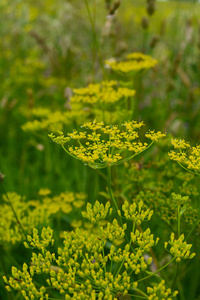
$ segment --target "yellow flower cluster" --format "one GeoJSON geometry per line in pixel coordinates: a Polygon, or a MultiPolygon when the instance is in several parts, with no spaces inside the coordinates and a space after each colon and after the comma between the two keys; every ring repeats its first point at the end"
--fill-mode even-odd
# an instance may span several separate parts
{"type": "Polygon", "coordinates": [[[33,117],[37,118],[35,120],[26,122],[22,127],[23,130],[28,132],[33,131],[50,130],[54,132],[63,128],[63,125],[67,125],[70,123],[69,116],[69,112],[65,112],[57,111],[52,112],[51,110],[43,108],[37,108],[39,109],[34,109],[32,112],[33,117]]]}
{"type": "Polygon", "coordinates": [[[189,197],[187,196],[182,196],[179,194],[172,193],[171,195],[177,206],[180,206],[186,203],[189,199],[189,197]]]}
{"type": "MultiPolygon", "coordinates": [[[[66,214],[76,211],[80,208],[84,206],[86,202],[86,194],[82,193],[74,193],[66,191],[51,197],[48,195],[52,192],[48,189],[41,189],[38,194],[43,198],[40,200],[29,200],[28,202],[26,198],[21,196],[16,193],[8,193],[8,196],[13,204],[14,208],[19,219],[23,229],[28,234],[32,229],[40,224],[49,224],[52,215],[58,212],[59,210],[66,214]]],[[[18,224],[5,195],[3,197],[4,202],[1,206],[0,234],[0,241],[9,243],[14,244],[23,240],[23,235],[21,230],[18,224]]]]}
{"type": "Polygon", "coordinates": [[[38,195],[43,196],[47,196],[51,194],[51,190],[47,188],[42,188],[38,191],[38,195]]]}
{"type": "Polygon", "coordinates": [[[70,99],[72,103],[80,103],[80,102],[89,104],[102,103],[108,104],[109,103],[115,103],[124,98],[130,97],[135,95],[135,90],[133,90],[126,88],[118,87],[116,81],[102,81],[101,83],[91,84],[88,85],[88,87],[75,89],[73,90],[74,94],[70,99]]]}
{"type": "Polygon", "coordinates": [[[185,242],[184,241],[184,234],[182,234],[176,241],[174,234],[175,233],[171,233],[170,240],[169,242],[165,242],[165,249],[167,249],[168,245],[171,245],[171,247],[169,251],[176,259],[176,262],[180,262],[182,258],[183,259],[192,259],[196,254],[194,253],[190,254],[190,250],[192,246],[192,244],[188,244],[185,242]]]}
{"type": "Polygon", "coordinates": [[[143,252],[149,252],[151,247],[155,246],[158,243],[159,239],[157,236],[156,240],[155,242],[153,238],[153,234],[151,234],[151,232],[149,228],[147,228],[147,230],[143,232],[140,232],[140,231],[136,229],[135,233],[131,232],[131,238],[132,242],[136,244],[143,252]]]}
{"type": "Polygon", "coordinates": [[[66,214],[77,208],[81,208],[84,204],[85,206],[86,199],[86,195],[83,193],[75,193],[67,191],[65,192],[63,192],[58,195],[51,197],[52,198],[48,197],[49,196],[43,198],[43,205],[47,212],[48,210],[49,214],[54,214],[58,212],[59,210],[66,214]]]}
{"type": "Polygon", "coordinates": [[[48,294],[46,294],[46,289],[43,285],[39,290],[33,282],[32,275],[31,275],[29,270],[28,269],[28,265],[24,262],[22,271],[21,271],[14,267],[12,267],[12,277],[10,277],[8,281],[5,275],[3,278],[4,280],[7,285],[6,287],[8,291],[11,291],[11,288],[20,291],[25,300],[32,300],[37,299],[44,300],[48,300],[48,294]]]}
{"type": "MultiPolygon", "coordinates": [[[[113,299],[118,300],[115,296],[119,292],[123,295],[127,295],[129,289],[136,289],[137,283],[133,281],[126,270],[115,276],[111,272],[106,269],[106,264],[109,260],[109,256],[102,255],[103,245],[101,239],[97,236],[88,234],[78,229],[74,232],[64,232],[64,248],[58,248],[58,258],[45,249],[48,245],[52,244],[52,232],[49,227],[48,229],[43,229],[41,239],[38,238],[38,233],[34,230],[33,237],[30,244],[43,252],[38,254],[33,253],[32,258],[32,266],[23,265],[23,272],[14,267],[12,269],[12,276],[8,280],[5,276],[4,279],[7,285],[6,287],[9,292],[12,288],[20,291],[23,297],[27,300],[37,298],[41,300],[48,299],[51,288],[47,293],[47,289],[44,285],[39,289],[33,282],[34,275],[44,273],[48,274],[47,284],[57,290],[60,294],[65,296],[65,299],[113,299]]],[[[146,265],[141,253],[137,255],[133,259],[130,252],[128,252],[129,246],[128,244],[124,253],[126,256],[126,269],[132,269],[136,260],[137,264],[134,269],[141,270],[145,269],[146,265]]]]}
{"type": "Polygon", "coordinates": [[[152,288],[151,287],[147,287],[147,292],[149,295],[148,300],[162,300],[166,299],[168,300],[172,300],[172,298],[175,298],[178,293],[178,291],[174,291],[173,294],[170,288],[166,288],[165,286],[165,282],[163,279],[158,285],[152,288]]]}
{"type": "Polygon", "coordinates": [[[119,262],[123,262],[124,266],[128,272],[130,270],[132,271],[137,275],[142,271],[146,270],[149,264],[150,265],[152,261],[152,259],[153,258],[149,257],[146,263],[143,255],[143,251],[140,250],[142,249],[134,249],[134,252],[131,251],[130,247],[131,246],[127,244],[124,248],[125,249],[118,248],[117,251],[114,245],[111,245],[110,252],[108,255],[109,259],[114,262],[119,263],[119,262]]]}
{"type": "MultiPolygon", "coordinates": [[[[126,168],[126,174],[122,181],[129,187],[129,195],[132,195],[132,190],[134,190],[137,195],[135,201],[143,201],[147,207],[153,209],[155,214],[170,225],[171,224],[177,221],[177,211],[178,205],[181,205],[181,214],[184,210],[181,227],[183,232],[189,233],[189,228],[193,225],[197,218],[198,210],[193,207],[191,200],[199,196],[198,187],[195,181],[195,176],[191,173],[187,172],[183,169],[181,169],[177,163],[173,162],[169,165],[168,155],[165,155],[162,159],[159,157],[150,164],[146,165],[140,159],[140,163],[135,163],[133,160],[125,164],[126,168]],[[171,195],[175,189],[177,193],[185,196],[176,195],[175,198],[171,195]],[[141,186],[145,186],[145,191],[141,191],[141,186]],[[179,184],[177,187],[177,181],[178,179],[179,184]],[[177,177],[177,180],[173,179],[177,177]],[[148,167],[151,165],[151,168],[148,167]],[[189,199],[187,200],[188,195],[189,199]]],[[[195,232],[199,232],[199,226],[198,225],[195,232]]],[[[164,138],[163,142],[166,142],[164,138]]]]}
{"type": "Polygon", "coordinates": [[[131,121],[122,123],[124,130],[119,130],[118,125],[106,126],[102,121],[98,123],[95,119],[93,122],[84,123],[82,127],[86,129],[86,131],[77,132],[77,130],[74,130],[73,133],[68,133],[66,138],[61,131],[57,137],[52,132],[49,136],[53,141],[61,145],[65,151],[73,157],[83,161],[83,163],[93,168],[104,168],[108,166],[114,165],[118,165],[127,161],[131,159],[136,155],[142,152],[151,146],[153,142],[165,136],[165,134],[150,132],[146,134],[146,137],[153,141],[149,144],[145,142],[143,143],[137,140],[139,137],[137,130],[141,128],[145,124],[142,122],[131,121]],[[77,140],[77,145],[68,146],[68,150],[63,144],[70,142],[70,138],[72,140],[77,140]],[[130,156],[123,159],[122,154],[124,150],[131,152],[130,156]]]}
{"type": "Polygon", "coordinates": [[[108,222],[106,227],[101,227],[102,233],[105,238],[111,241],[113,241],[118,244],[119,243],[118,240],[121,242],[122,239],[122,242],[125,235],[125,231],[127,227],[127,225],[126,223],[121,227],[118,223],[116,219],[114,219],[112,223],[108,222]]]}
{"type": "MultiPolygon", "coordinates": [[[[108,271],[105,272],[106,264],[108,261],[109,257],[101,254],[103,249],[101,238],[95,235],[86,233],[80,230],[76,230],[76,232],[66,233],[64,242],[65,248],[63,249],[59,249],[59,256],[57,261],[59,266],[65,266],[69,270],[70,276],[62,271],[62,277],[54,273],[54,278],[56,277],[57,281],[54,286],[58,289],[69,289],[70,294],[77,297],[80,296],[81,291],[84,291],[84,299],[88,299],[86,295],[93,293],[97,296],[96,292],[92,285],[92,282],[101,291],[97,299],[115,299],[114,294],[120,291],[127,295],[127,290],[132,287],[132,288],[138,286],[134,282],[130,283],[130,277],[126,271],[116,277],[108,271]],[[82,284],[78,285],[76,282],[76,277],[77,275],[83,279],[82,284]],[[58,279],[58,277],[64,278],[64,282],[58,279]],[[73,284],[74,288],[68,287],[73,284]],[[76,290],[80,291],[76,294],[76,290]]],[[[67,299],[72,299],[68,297],[67,299]]],[[[104,241],[103,245],[105,245],[104,241]]]]}
{"type": "Polygon", "coordinates": [[[156,131],[154,131],[150,131],[146,133],[145,136],[153,141],[157,141],[161,138],[167,135],[164,134],[160,132],[162,131],[154,132],[156,131]]]}
{"type": "MultiPolygon", "coordinates": [[[[149,252],[151,247],[155,246],[158,242],[158,237],[154,242],[154,237],[148,227],[144,232],[140,231],[133,226],[133,230],[130,242],[120,247],[115,243],[115,239],[122,239],[127,228],[127,224],[120,226],[115,218],[111,224],[109,221],[105,227],[98,226],[98,230],[93,233],[83,229],[63,233],[63,248],[58,248],[57,253],[52,253],[46,249],[54,243],[53,236],[53,231],[49,228],[43,228],[40,238],[36,229],[33,230],[33,236],[27,236],[28,243],[24,243],[26,247],[33,247],[37,249],[37,254],[32,252],[32,264],[29,268],[25,263],[21,271],[13,267],[12,272],[12,276],[8,279],[4,277],[8,291],[15,290],[19,291],[26,300],[31,300],[37,298],[40,300],[49,300],[56,293],[62,295],[63,299],[94,299],[119,300],[118,296],[120,295],[120,299],[132,299],[128,297],[140,295],[142,291],[138,287],[138,282],[143,279],[137,279],[133,274],[137,275],[144,271],[149,274],[148,267],[152,262],[152,257],[145,259],[144,253],[149,252]],[[43,286],[35,285],[33,279],[35,275],[43,273],[46,277],[47,288],[44,283],[43,286]],[[108,240],[112,243],[108,246],[108,240]],[[113,273],[113,269],[118,271],[113,273]]],[[[148,209],[145,210],[142,200],[141,202],[130,204],[126,201],[122,209],[126,218],[133,221],[133,225],[139,225],[146,220],[150,220],[153,212],[148,209]]],[[[195,254],[190,254],[191,245],[187,245],[182,235],[178,240],[174,239],[173,233],[169,242],[165,244],[165,249],[170,243],[171,247],[169,251],[175,258],[178,263],[182,259],[191,259],[195,254]]],[[[102,205],[97,200],[93,207],[90,204],[82,215],[94,223],[99,222],[111,213],[109,201],[106,205],[102,205]]],[[[147,287],[146,299],[150,300],[163,299],[171,299],[175,297],[178,292],[173,292],[165,286],[165,282],[161,281],[157,286],[151,287],[147,287]]],[[[155,273],[150,273],[151,277],[155,273]]]]}
{"type": "Polygon", "coordinates": [[[169,153],[169,157],[173,160],[178,162],[181,166],[185,168],[189,171],[198,175],[200,175],[200,145],[194,146],[196,147],[191,147],[189,143],[184,140],[182,140],[172,139],[172,145],[173,145],[175,149],[179,150],[179,152],[174,151],[170,151],[169,153]]]}
{"type": "Polygon", "coordinates": [[[124,215],[126,219],[135,222],[136,225],[140,225],[143,221],[148,220],[150,220],[153,214],[153,210],[147,209],[142,209],[142,208],[144,205],[142,200],[138,203],[134,202],[133,204],[129,204],[128,200],[127,202],[126,200],[122,206],[122,210],[124,211],[124,215]]]}
{"type": "Polygon", "coordinates": [[[110,61],[108,60],[105,62],[107,66],[111,67],[114,71],[118,71],[123,73],[127,73],[133,71],[137,71],[145,69],[148,69],[153,67],[157,64],[157,60],[153,59],[151,56],[136,52],[134,53],[129,54],[126,56],[126,60],[118,62],[114,61],[110,61]]]}
{"type": "Polygon", "coordinates": [[[80,106],[77,110],[76,108],[71,111],[58,111],[60,110],[51,111],[50,109],[42,108],[39,107],[32,110],[32,116],[34,119],[33,121],[29,121],[22,125],[22,129],[25,131],[30,132],[36,132],[46,130],[55,132],[59,130],[63,130],[63,127],[72,123],[74,120],[80,124],[85,121],[89,113],[89,112],[81,110],[80,111],[80,106]]]}
{"type": "Polygon", "coordinates": [[[26,242],[24,242],[25,247],[28,248],[37,248],[38,250],[42,250],[43,253],[44,251],[44,249],[50,245],[52,245],[54,244],[54,240],[52,238],[53,234],[53,230],[49,227],[47,228],[43,228],[42,230],[41,237],[41,241],[38,234],[38,231],[35,227],[33,230],[33,236],[32,238],[29,234],[27,237],[27,241],[28,239],[29,244],[26,242]]]}
{"type": "MultiPolygon", "coordinates": [[[[49,214],[43,205],[39,205],[38,201],[27,201],[26,198],[19,195],[13,192],[14,193],[8,193],[8,196],[13,204],[16,213],[25,232],[28,233],[32,230],[33,227],[39,224],[47,224],[49,220],[49,214]]],[[[9,204],[4,194],[3,198],[4,204],[1,205],[1,209],[0,232],[0,241],[4,243],[6,242],[14,244],[23,240],[23,235],[9,204]]]]}
{"type": "Polygon", "coordinates": [[[107,202],[105,206],[98,201],[97,200],[92,208],[92,206],[88,201],[86,208],[86,212],[82,212],[82,216],[87,219],[91,221],[90,222],[94,224],[94,223],[98,223],[100,221],[105,219],[107,215],[111,215],[112,212],[112,208],[110,208],[110,202],[107,202]]]}

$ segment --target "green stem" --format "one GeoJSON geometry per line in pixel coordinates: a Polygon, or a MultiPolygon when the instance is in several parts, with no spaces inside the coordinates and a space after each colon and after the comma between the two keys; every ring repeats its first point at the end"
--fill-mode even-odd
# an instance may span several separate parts
{"type": "Polygon", "coordinates": [[[178,237],[180,237],[180,221],[181,217],[180,212],[180,205],[178,205],[178,237]]]}
{"type": "Polygon", "coordinates": [[[135,156],[140,154],[145,151],[153,145],[154,141],[152,141],[145,149],[137,153],[133,154],[133,155],[122,160],[118,162],[113,164],[114,165],[119,165],[123,163],[127,162],[135,157],[135,156]]]}
{"type": "Polygon", "coordinates": [[[121,216],[118,211],[119,211],[119,209],[116,201],[112,191],[111,184],[111,166],[107,166],[107,178],[108,190],[111,198],[114,204],[117,214],[118,214],[121,226],[123,226],[123,222],[122,221],[121,216]]]}
{"type": "MultiPolygon", "coordinates": [[[[64,145],[61,145],[65,152],[71,156],[72,157],[76,159],[78,159],[75,155],[71,154],[65,147],[64,145]]],[[[79,160],[80,160],[80,159],[79,158],[79,160]]]]}
{"type": "MultiPolygon", "coordinates": [[[[103,251],[102,249],[103,254],[103,258],[105,258],[104,246],[103,243],[102,230],[101,230],[99,222],[98,223],[98,228],[99,230],[102,243],[102,245],[103,251]]],[[[104,265],[104,271],[106,275],[106,265],[104,265]]]]}
{"type": "Polygon", "coordinates": [[[125,259],[123,259],[120,266],[117,271],[114,277],[115,279],[117,277],[124,263],[125,259]]]}
{"type": "MultiPolygon", "coordinates": [[[[116,278],[120,271],[124,263],[125,259],[123,259],[119,268],[115,276],[115,278],[116,278]]],[[[133,226],[132,230],[133,234],[135,230],[135,224],[136,226],[135,222],[133,222],[133,226]]],[[[129,246],[131,249],[131,242],[132,244],[131,235],[130,238],[129,246]]]]}
{"type": "Polygon", "coordinates": [[[22,233],[23,234],[25,239],[26,239],[26,234],[19,219],[15,210],[9,197],[4,186],[2,180],[1,183],[3,191],[5,194],[9,204],[12,210],[18,225],[19,225],[20,228],[22,233]]]}
{"type": "MultiPolygon", "coordinates": [[[[135,291],[145,297],[146,297],[147,300],[148,296],[148,295],[142,291],[138,289],[134,289],[134,291],[135,291]]],[[[135,295],[134,294],[134,296],[135,296],[135,295]]],[[[137,296],[136,295],[136,297],[137,297],[137,296]]]]}
{"type": "MultiPolygon", "coordinates": [[[[174,278],[172,285],[172,288],[173,290],[176,285],[176,283],[178,276],[180,264],[178,262],[177,265],[176,270],[174,278]]],[[[180,205],[178,205],[178,210],[177,214],[178,222],[178,239],[180,236],[180,221],[181,217],[180,212],[180,205]]]]}
{"type": "Polygon", "coordinates": [[[178,163],[182,168],[191,173],[195,175],[200,175],[198,174],[195,172],[194,172],[187,168],[179,162],[178,163]]]}

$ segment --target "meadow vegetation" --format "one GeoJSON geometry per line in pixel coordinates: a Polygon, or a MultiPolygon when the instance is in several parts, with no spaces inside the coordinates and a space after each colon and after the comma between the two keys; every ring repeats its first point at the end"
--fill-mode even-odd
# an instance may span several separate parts
{"type": "Polygon", "coordinates": [[[136,299],[159,300],[200,300],[199,218],[200,172],[199,118],[200,110],[200,17],[200,4],[176,1],[162,2],[154,0],[111,0],[35,1],[1,0],[0,5],[0,78],[1,82],[0,97],[0,132],[1,144],[0,151],[0,298],[12,300],[88,299],[127,300],[136,299]]]}

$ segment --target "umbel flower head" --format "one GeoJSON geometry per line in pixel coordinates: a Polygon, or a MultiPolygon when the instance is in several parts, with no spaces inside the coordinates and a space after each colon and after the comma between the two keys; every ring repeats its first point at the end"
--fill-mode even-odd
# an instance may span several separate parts
{"type": "Polygon", "coordinates": [[[174,257],[176,260],[176,262],[180,262],[182,258],[183,259],[191,259],[197,254],[193,253],[190,253],[190,252],[192,245],[193,244],[187,244],[184,240],[184,234],[183,234],[177,239],[175,239],[175,237],[174,233],[171,233],[170,240],[169,242],[165,242],[165,249],[167,249],[168,245],[171,245],[171,247],[169,251],[174,257]]]}
{"type": "MultiPolygon", "coordinates": [[[[152,257],[149,257],[146,262],[143,254],[149,251],[151,247],[156,245],[157,241],[153,241],[153,236],[149,229],[142,233],[136,230],[135,237],[133,242],[137,244],[136,248],[132,249],[130,242],[120,249],[113,241],[109,249],[105,254],[104,248],[106,244],[106,240],[111,238],[107,236],[102,237],[101,233],[102,229],[94,234],[84,230],[78,229],[71,232],[64,232],[63,248],[58,248],[57,253],[52,252],[51,246],[54,244],[53,235],[53,230],[49,228],[42,228],[41,237],[36,229],[33,230],[33,236],[28,236],[25,245],[27,247],[36,249],[37,253],[33,252],[31,259],[32,262],[31,267],[24,263],[22,270],[12,267],[12,276],[3,278],[6,284],[6,289],[9,291],[15,290],[22,295],[25,300],[32,300],[36,299],[43,300],[55,299],[76,300],[84,299],[89,300],[104,300],[131,299],[138,296],[132,294],[132,291],[140,294],[141,291],[138,285],[137,276],[143,272],[148,271],[148,267],[152,261],[152,257]],[[47,281],[38,282],[37,278],[40,274],[44,274],[47,281]],[[113,274],[111,266],[118,267],[118,272],[113,274]],[[56,299],[51,297],[56,295],[56,299]]],[[[165,286],[163,279],[158,285],[153,284],[153,288],[147,287],[146,299],[151,300],[156,300],[171,299],[176,296],[177,292],[173,292],[165,286]]],[[[115,219],[106,232],[107,233],[110,228],[117,239],[125,234],[126,226],[120,229],[119,225],[115,219]]]]}
{"type": "Polygon", "coordinates": [[[170,288],[166,288],[164,279],[158,285],[153,287],[154,288],[148,287],[147,288],[147,292],[149,295],[148,300],[163,300],[165,299],[172,300],[172,298],[175,298],[178,293],[178,291],[176,291],[172,292],[170,288]]]}
{"type": "Polygon", "coordinates": [[[190,172],[195,174],[200,175],[200,145],[196,145],[195,147],[191,147],[190,144],[183,139],[183,140],[172,139],[171,143],[176,151],[173,150],[168,153],[170,158],[175,161],[176,161],[184,168],[190,172]]]}
{"type": "MultiPolygon", "coordinates": [[[[37,226],[40,224],[48,224],[50,220],[50,213],[45,207],[45,206],[36,200],[32,201],[31,200],[27,201],[26,197],[21,196],[14,192],[8,192],[7,195],[14,205],[14,208],[25,232],[29,234],[33,227],[33,226],[37,226]]],[[[5,243],[14,244],[24,239],[24,237],[15,216],[12,211],[6,195],[2,196],[3,203],[1,206],[0,234],[0,243],[5,243]]]]}
{"type": "Polygon", "coordinates": [[[71,98],[71,103],[80,103],[80,102],[89,104],[102,103],[108,104],[115,103],[120,100],[124,98],[130,97],[135,95],[135,90],[117,86],[117,81],[103,81],[100,83],[93,84],[89,84],[88,87],[75,89],[73,91],[74,95],[71,98]]]}
{"type": "Polygon", "coordinates": [[[136,52],[135,53],[131,53],[127,55],[125,60],[120,62],[106,60],[105,64],[115,71],[126,73],[133,71],[137,71],[145,69],[148,69],[153,67],[157,64],[157,60],[153,59],[151,56],[136,52]]]}
{"type": "Polygon", "coordinates": [[[102,122],[98,122],[95,120],[92,122],[88,122],[83,124],[82,128],[85,128],[85,131],[79,131],[75,130],[65,136],[60,130],[58,136],[55,136],[52,132],[49,136],[53,141],[61,145],[66,152],[73,157],[83,161],[83,163],[93,168],[104,168],[108,166],[121,164],[131,159],[151,146],[154,142],[166,135],[160,132],[149,131],[145,134],[146,138],[150,139],[151,143],[144,142],[144,143],[138,140],[139,136],[137,130],[141,128],[144,124],[143,122],[130,121],[122,124],[124,130],[119,129],[118,125],[113,125],[107,126],[102,122]],[[124,157],[124,152],[129,153],[128,157],[124,157]],[[76,142],[76,145],[70,143],[71,141],[76,142]],[[68,147],[64,146],[68,143],[68,147]]]}

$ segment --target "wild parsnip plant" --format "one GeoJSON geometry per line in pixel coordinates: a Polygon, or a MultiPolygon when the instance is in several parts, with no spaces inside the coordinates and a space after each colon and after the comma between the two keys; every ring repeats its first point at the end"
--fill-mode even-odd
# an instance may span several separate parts
{"type": "Polygon", "coordinates": [[[98,169],[107,168],[108,184],[108,188],[111,198],[116,209],[118,212],[118,206],[111,190],[111,166],[119,165],[128,161],[148,148],[156,141],[160,138],[166,135],[160,132],[149,131],[145,134],[146,138],[151,140],[151,143],[142,142],[137,140],[139,137],[137,130],[144,126],[143,122],[139,122],[133,121],[122,124],[126,130],[120,130],[117,125],[107,126],[102,122],[98,122],[95,120],[92,122],[84,123],[82,127],[88,131],[80,131],[74,130],[73,133],[70,133],[65,137],[61,131],[58,136],[50,134],[50,138],[55,142],[61,145],[66,152],[73,157],[85,162],[83,163],[94,169],[98,169]],[[72,140],[77,141],[77,145],[69,145],[67,149],[64,145],[72,140]],[[123,157],[123,152],[128,152],[128,157],[123,157]]]}
{"type": "MultiPolygon", "coordinates": [[[[196,223],[198,212],[198,202],[199,192],[198,179],[193,173],[189,172],[186,173],[185,170],[180,168],[176,161],[172,162],[169,161],[169,157],[167,152],[171,153],[170,147],[171,137],[167,136],[165,139],[158,142],[159,150],[159,155],[157,154],[153,161],[145,162],[142,159],[137,162],[131,161],[125,164],[125,170],[123,178],[120,182],[122,186],[120,194],[117,195],[122,199],[125,197],[132,197],[138,201],[143,200],[147,206],[154,210],[154,214],[163,221],[171,228],[175,230],[177,222],[177,210],[178,206],[177,202],[173,199],[172,195],[174,192],[178,195],[183,195],[188,198],[184,205],[186,208],[182,217],[182,229],[188,234],[195,221],[196,223]]],[[[200,230],[197,226],[196,236],[200,230]]]]}
{"type": "Polygon", "coordinates": [[[0,100],[0,170],[7,175],[4,186],[4,175],[0,172],[0,228],[0,298],[5,300],[66,299],[104,299],[127,300],[133,299],[162,300],[199,300],[199,272],[200,268],[199,251],[199,193],[199,145],[192,147],[186,140],[199,141],[199,51],[200,47],[199,4],[179,1],[131,0],[122,1],[116,0],[33,1],[1,0],[0,5],[0,77],[1,81],[0,100]],[[164,132],[170,133],[174,136],[183,136],[182,140],[172,139],[174,150],[170,151],[170,134],[166,138],[164,132]],[[58,147],[49,141],[48,132],[53,140],[63,147],[58,147]],[[155,131],[146,131],[142,121],[155,131]]]}
{"type": "MultiPolygon", "coordinates": [[[[83,217],[90,221],[94,226],[91,231],[80,229],[63,233],[63,247],[57,249],[57,252],[51,251],[51,247],[54,243],[53,232],[50,228],[43,228],[40,236],[37,229],[33,229],[33,236],[27,236],[27,240],[24,244],[26,248],[36,249],[40,251],[32,253],[31,263],[30,267],[24,262],[22,271],[14,267],[12,269],[12,277],[8,278],[4,275],[7,291],[18,290],[26,300],[31,299],[56,299],[60,293],[60,299],[132,299],[137,298],[150,299],[174,299],[179,292],[171,290],[161,278],[156,275],[174,261],[178,263],[182,260],[191,259],[196,255],[191,250],[192,245],[185,243],[183,234],[176,240],[174,232],[171,233],[170,240],[163,245],[171,255],[171,260],[155,272],[151,272],[148,267],[153,263],[153,259],[149,254],[152,247],[156,246],[159,241],[159,237],[154,237],[149,227],[145,231],[143,228],[143,223],[152,219],[153,211],[145,208],[143,202],[125,201],[118,213],[123,219],[122,225],[115,219],[109,221],[110,217],[113,217],[113,211],[109,201],[104,205],[96,201],[93,207],[89,202],[86,207],[86,210],[82,212],[83,217]],[[34,277],[41,278],[39,286],[34,281],[34,277]],[[131,225],[132,229],[127,231],[127,224],[131,225]],[[40,275],[45,273],[45,281],[40,275]],[[102,221],[107,221],[103,226],[102,221]],[[141,285],[144,280],[146,285],[141,285]]],[[[180,199],[180,205],[185,199],[175,195],[176,199],[180,199]]]]}
{"type": "MultiPolygon", "coordinates": [[[[178,163],[182,168],[191,173],[195,175],[200,175],[200,147],[198,144],[195,146],[191,147],[190,143],[185,141],[184,139],[182,140],[172,139],[171,143],[174,147],[175,151],[171,150],[168,154],[170,158],[171,159],[178,162],[178,163]]],[[[199,228],[200,223],[199,221],[200,213],[200,209],[199,202],[197,206],[198,213],[195,221],[191,230],[190,231],[189,236],[192,234],[196,227],[199,228]]]]}
{"type": "MultiPolygon", "coordinates": [[[[180,235],[180,218],[181,214],[180,207],[186,199],[175,195],[176,200],[180,199],[178,206],[178,239],[172,231],[169,241],[162,246],[171,254],[172,259],[153,273],[150,268],[154,258],[149,254],[159,241],[159,237],[154,237],[150,228],[144,229],[143,222],[151,220],[154,211],[145,207],[143,201],[125,201],[121,207],[118,206],[111,187],[111,166],[125,162],[147,149],[151,144],[135,142],[138,137],[137,129],[144,125],[135,121],[124,123],[125,131],[120,131],[117,126],[106,126],[101,122],[94,121],[83,125],[84,128],[91,131],[91,133],[81,131],[70,133],[65,137],[62,132],[58,137],[51,133],[50,137],[64,148],[66,152],[94,169],[108,167],[108,191],[117,211],[114,212],[109,201],[104,205],[97,200],[93,206],[88,202],[85,211],[81,212],[83,216],[94,225],[89,231],[81,228],[74,231],[63,233],[65,247],[57,249],[57,253],[47,250],[48,246],[54,244],[53,232],[49,227],[42,230],[41,238],[38,234],[38,230],[34,229],[33,236],[28,236],[25,248],[35,248],[39,250],[39,254],[32,252],[32,267],[24,263],[22,272],[13,266],[11,278],[4,278],[8,292],[12,289],[20,290],[25,299],[48,299],[55,296],[56,292],[48,289],[53,288],[66,299],[130,299],[137,297],[147,299],[170,299],[175,298],[178,292],[171,290],[161,278],[156,275],[173,262],[179,263],[183,260],[193,258],[196,254],[191,252],[192,245],[184,241],[184,234],[180,235]],[[46,283],[37,288],[33,277],[42,273],[46,274],[46,283]],[[79,146],[65,148],[64,144],[70,142],[71,139],[79,142],[79,146]],[[120,156],[124,149],[134,153],[126,158],[120,156]],[[147,283],[143,286],[141,285],[143,281],[147,283]],[[109,138],[102,137],[107,134],[109,138]]],[[[153,142],[166,135],[152,131],[145,135],[153,142]]]]}
{"type": "Polygon", "coordinates": [[[64,299],[132,299],[139,297],[146,299],[170,299],[175,298],[178,292],[166,287],[165,281],[160,279],[156,274],[162,270],[175,260],[179,262],[183,259],[192,259],[195,254],[190,252],[191,246],[185,242],[183,235],[178,239],[174,239],[174,233],[171,234],[170,242],[164,244],[166,249],[169,243],[169,251],[172,256],[171,260],[165,265],[154,273],[148,270],[148,266],[152,264],[152,257],[145,258],[145,254],[149,253],[151,247],[155,246],[158,242],[159,238],[154,239],[154,236],[149,228],[145,231],[137,229],[137,226],[142,224],[145,220],[150,220],[153,213],[152,211],[143,209],[143,203],[134,204],[125,203],[122,208],[126,222],[131,221],[132,225],[132,229],[129,243],[126,243],[119,247],[115,240],[123,238],[126,233],[126,223],[121,228],[116,220],[107,223],[106,228],[100,225],[100,221],[105,220],[113,212],[108,201],[105,206],[98,202],[92,207],[88,204],[83,216],[88,219],[94,224],[96,224],[98,229],[95,234],[79,229],[75,231],[63,233],[64,241],[63,240],[64,248],[58,248],[57,253],[52,252],[49,247],[54,243],[53,232],[49,227],[42,229],[41,238],[35,228],[32,235],[27,237],[28,242],[25,242],[25,247],[38,249],[39,253],[32,252],[32,264],[29,268],[25,262],[21,271],[14,267],[12,269],[12,276],[8,280],[5,276],[4,278],[8,292],[12,289],[19,290],[25,299],[51,299],[52,295],[64,299]],[[41,274],[45,274],[46,282],[38,288],[34,282],[34,277],[41,274]],[[147,279],[150,286],[142,287],[140,283],[147,279]]]}

